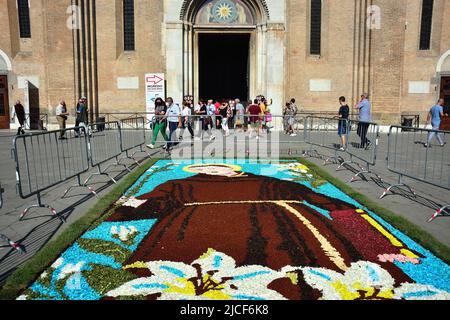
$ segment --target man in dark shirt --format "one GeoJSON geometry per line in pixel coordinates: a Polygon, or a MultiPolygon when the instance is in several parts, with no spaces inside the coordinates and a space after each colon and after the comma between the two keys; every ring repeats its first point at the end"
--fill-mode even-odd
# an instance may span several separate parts
{"type": "MultiPolygon", "coordinates": [[[[20,126],[19,126],[17,135],[24,134],[25,134],[25,132],[23,128],[25,124],[25,117],[26,119],[25,111],[24,107],[19,100],[18,100],[14,106],[14,111],[20,126]]],[[[13,115],[13,119],[14,121],[14,117],[13,115]]]]}
{"type": "Polygon", "coordinates": [[[339,112],[339,116],[338,133],[341,139],[341,143],[342,143],[340,150],[343,151],[347,150],[346,149],[347,143],[347,134],[348,122],[350,110],[349,106],[346,103],[346,98],[343,96],[339,98],[340,106],[339,112]]]}

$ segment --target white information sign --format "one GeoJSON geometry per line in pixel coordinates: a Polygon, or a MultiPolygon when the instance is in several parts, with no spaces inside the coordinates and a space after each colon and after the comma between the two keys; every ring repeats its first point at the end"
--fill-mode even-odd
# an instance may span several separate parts
{"type": "Polygon", "coordinates": [[[155,101],[157,98],[161,98],[165,101],[165,75],[160,73],[151,73],[145,75],[146,100],[146,109],[147,113],[155,113],[155,101]]]}

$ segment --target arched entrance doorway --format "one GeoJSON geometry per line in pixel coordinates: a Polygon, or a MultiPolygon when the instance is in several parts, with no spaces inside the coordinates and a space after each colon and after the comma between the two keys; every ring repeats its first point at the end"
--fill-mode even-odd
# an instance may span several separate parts
{"type": "Polygon", "coordinates": [[[269,17],[268,12],[261,1],[245,0],[205,0],[201,1],[192,1],[182,12],[184,23],[184,36],[188,42],[184,44],[186,54],[184,63],[187,67],[183,76],[184,80],[184,92],[187,92],[197,98],[210,99],[230,99],[239,98],[244,101],[259,94],[265,94],[266,89],[258,79],[263,77],[263,67],[258,70],[258,66],[264,65],[265,61],[260,61],[263,56],[264,27],[269,17]]]}
{"type": "Polygon", "coordinates": [[[438,63],[437,68],[437,73],[440,80],[440,91],[439,93],[441,98],[445,100],[445,112],[450,115],[450,49],[441,57],[438,63]]]}
{"type": "Polygon", "coordinates": [[[273,112],[281,112],[281,105],[284,98],[285,25],[284,0],[166,0],[164,42],[166,62],[167,94],[176,98],[192,94],[197,102],[202,94],[202,98],[251,98],[261,94],[274,100],[273,112]],[[269,13],[272,8],[275,13],[273,23],[269,13]],[[223,81],[218,80],[222,77],[223,81]]]}
{"type": "Polygon", "coordinates": [[[12,69],[11,62],[6,54],[0,49],[0,129],[10,129],[10,119],[9,98],[8,74],[12,69]]]}

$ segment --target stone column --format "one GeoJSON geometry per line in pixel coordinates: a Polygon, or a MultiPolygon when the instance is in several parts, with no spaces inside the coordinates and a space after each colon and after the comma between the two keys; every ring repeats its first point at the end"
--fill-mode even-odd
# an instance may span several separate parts
{"type": "Polygon", "coordinates": [[[266,71],[265,74],[265,82],[267,86],[266,97],[269,99],[273,99],[273,104],[271,108],[272,113],[277,115],[282,114],[282,109],[284,101],[285,66],[285,46],[284,37],[285,29],[284,24],[269,24],[267,27],[266,39],[267,37],[266,46],[266,50],[267,58],[265,66],[266,71]]]}
{"type": "Polygon", "coordinates": [[[180,103],[182,102],[183,88],[183,23],[179,22],[173,22],[169,23],[166,23],[165,42],[166,52],[166,70],[167,92],[167,97],[172,97],[175,101],[180,103]]]}

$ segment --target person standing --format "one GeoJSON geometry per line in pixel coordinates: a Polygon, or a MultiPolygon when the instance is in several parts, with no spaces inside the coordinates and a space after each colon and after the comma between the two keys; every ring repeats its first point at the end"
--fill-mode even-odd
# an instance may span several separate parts
{"type": "Polygon", "coordinates": [[[56,107],[56,118],[59,125],[60,131],[60,133],[59,140],[66,140],[65,136],[66,122],[68,118],[69,115],[66,104],[64,100],[61,100],[60,104],[56,107]]]}
{"type": "Polygon", "coordinates": [[[339,99],[340,107],[338,115],[339,120],[338,127],[338,135],[340,136],[341,140],[341,146],[340,150],[345,152],[347,146],[348,122],[350,112],[350,108],[346,102],[346,98],[342,95],[339,99]]]}
{"type": "Polygon", "coordinates": [[[229,135],[229,127],[228,122],[231,117],[231,109],[228,103],[226,102],[224,102],[219,109],[219,112],[221,120],[221,125],[222,129],[225,133],[225,137],[228,137],[229,135]]]}
{"type": "Polygon", "coordinates": [[[207,108],[206,103],[202,99],[199,103],[198,109],[196,112],[196,116],[198,117],[199,123],[199,137],[196,138],[196,140],[202,140],[205,131],[208,131],[208,125],[207,108]]]}
{"type": "Polygon", "coordinates": [[[231,112],[231,114],[229,118],[228,119],[228,126],[230,129],[234,128],[234,124],[236,115],[236,104],[235,100],[230,100],[229,103],[230,108],[231,112]]]}
{"type": "Polygon", "coordinates": [[[259,104],[257,99],[255,99],[253,104],[251,104],[248,108],[249,119],[250,125],[250,137],[251,139],[252,135],[254,129],[256,132],[256,138],[258,141],[260,136],[261,122],[261,116],[262,112],[259,104]]]}
{"type": "Polygon", "coordinates": [[[182,116],[182,127],[180,133],[180,140],[183,140],[183,137],[185,129],[187,128],[191,136],[191,140],[195,139],[194,138],[194,132],[192,126],[192,111],[189,103],[184,101],[183,105],[182,116]]]}
{"type": "Polygon", "coordinates": [[[440,130],[441,118],[444,117],[444,112],[443,107],[445,103],[444,99],[439,99],[438,103],[430,109],[427,120],[427,125],[431,123],[433,132],[432,130],[428,136],[428,140],[426,144],[424,146],[428,148],[432,146],[430,144],[432,140],[435,136],[436,136],[442,148],[445,144],[442,138],[442,134],[438,132],[440,130]]]}
{"type": "Polygon", "coordinates": [[[369,149],[372,143],[367,137],[369,127],[372,120],[371,115],[371,105],[368,94],[366,93],[361,95],[361,101],[355,106],[359,111],[359,125],[358,123],[357,133],[361,140],[360,148],[364,148],[369,149]]]}
{"type": "Polygon", "coordinates": [[[291,103],[287,102],[285,106],[284,112],[283,112],[285,120],[286,128],[286,134],[291,135],[289,136],[294,137],[296,136],[295,132],[293,128],[295,121],[294,115],[294,111],[291,103]]]}
{"type": "Polygon", "coordinates": [[[177,136],[175,135],[174,135],[179,128],[182,128],[182,123],[181,110],[178,104],[174,104],[173,98],[170,97],[166,99],[167,113],[167,118],[169,125],[169,138],[166,149],[168,153],[176,143],[173,139],[177,136]]]}
{"type": "Polygon", "coordinates": [[[235,102],[236,106],[236,110],[235,123],[234,122],[235,128],[243,129],[245,121],[245,109],[243,105],[239,99],[236,99],[235,102]]]}
{"type": "Polygon", "coordinates": [[[25,132],[23,128],[25,125],[25,117],[26,119],[25,109],[23,105],[21,104],[20,100],[17,100],[16,104],[14,106],[14,113],[12,118],[13,122],[16,116],[19,123],[19,127],[18,130],[17,135],[24,134],[25,134],[25,132]]]}
{"type": "MultiPolygon", "coordinates": [[[[87,129],[88,120],[87,99],[85,98],[81,98],[78,103],[76,109],[76,120],[75,127],[84,127],[85,133],[87,133],[88,127],[87,129]]],[[[75,136],[77,139],[80,135],[79,129],[75,129],[76,133],[75,132],[75,136]]]]}
{"type": "Polygon", "coordinates": [[[211,141],[215,139],[216,138],[214,134],[217,128],[216,117],[216,107],[213,103],[213,100],[209,100],[208,103],[208,105],[206,107],[207,111],[209,128],[210,138],[211,141]]]}
{"type": "Polygon", "coordinates": [[[157,98],[155,101],[155,116],[153,130],[153,136],[151,144],[147,146],[149,148],[154,150],[157,139],[159,132],[163,137],[167,145],[167,143],[169,139],[166,132],[167,128],[167,123],[166,114],[167,108],[166,104],[162,98],[157,98]]]}

